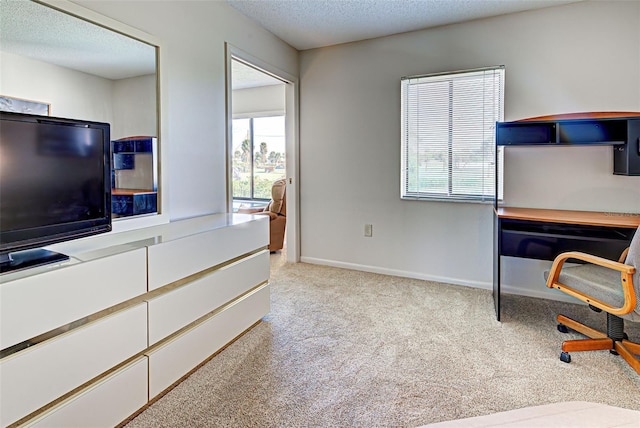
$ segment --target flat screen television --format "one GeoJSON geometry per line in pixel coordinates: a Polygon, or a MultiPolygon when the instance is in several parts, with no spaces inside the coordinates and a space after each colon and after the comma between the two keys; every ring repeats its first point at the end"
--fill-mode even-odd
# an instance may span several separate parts
{"type": "Polygon", "coordinates": [[[68,256],[40,248],[50,244],[111,231],[111,195],[110,124],[104,123],[9,112],[0,112],[0,273],[68,259],[68,256]]]}

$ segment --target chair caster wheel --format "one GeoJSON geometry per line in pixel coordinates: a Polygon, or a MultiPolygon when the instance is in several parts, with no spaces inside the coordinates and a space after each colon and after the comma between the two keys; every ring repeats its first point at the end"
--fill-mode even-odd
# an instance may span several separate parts
{"type": "Polygon", "coordinates": [[[568,333],[569,329],[564,325],[562,324],[558,324],[557,327],[558,331],[560,331],[562,333],[568,333]]]}
{"type": "Polygon", "coordinates": [[[617,351],[613,350],[609,350],[610,354],[618,356],[616,355],[620,355],[619,354],[617,351]]]}
{"type": "Polygon", "coordinates": [[[565,352],[561,352],[560,356],[560,360],[566,363],[570,363],[571,361],[571,357],[569,353],[565,352]]]}

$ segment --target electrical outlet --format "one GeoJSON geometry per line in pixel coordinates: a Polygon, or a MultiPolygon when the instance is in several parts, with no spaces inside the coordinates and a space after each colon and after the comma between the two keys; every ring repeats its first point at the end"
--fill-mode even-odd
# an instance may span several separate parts
{"type": "Polygon", "coordinates": [[[372,224],[365,224],[364,227],[364,236],[367,237],[372,237],[372,224]]]}

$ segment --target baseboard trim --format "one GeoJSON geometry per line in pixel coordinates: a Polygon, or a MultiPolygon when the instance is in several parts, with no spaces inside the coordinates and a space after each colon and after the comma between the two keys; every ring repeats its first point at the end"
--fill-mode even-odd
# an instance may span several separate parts
{"type": "MultiPolygon", "coordinates": [[[[306,263],[361,271],[394,276],[437,282],[456,285],[487,290],[493,290],[493,284],[488,282],[474,281],[443,276],[430,275],[409,271],[385,268],[375,266],[358,264],[318,258],[301,256],[300,261],[306,263]]],[[[535,298],[561,301],[571,303],[579,303],[577,300],[563,294],[547,288],[542,282],[540,289],[536,289],[508,284],[502,283],[501,288],[502,294],[511,294],[535,298]]]]}
{"type": "Polygon", "coordinates": [[[332,260],[307,257],[302,256],[300,261],[305,263],[335,267],[367,272],[382,274],[392,276],[403,277],[438,282],[469,287],[490,290],[493,288],[492,283],[486,282],[465,280],[457,278],[431,275],[409,271],[385,268],[374,266],[343,262],[332,260]]]}

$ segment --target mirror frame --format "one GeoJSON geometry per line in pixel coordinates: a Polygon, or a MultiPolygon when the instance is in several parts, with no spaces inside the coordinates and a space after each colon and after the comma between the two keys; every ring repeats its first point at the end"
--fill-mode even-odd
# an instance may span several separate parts
{"type": "Polygon", "coordinates": [[[164,77],[161,51],[163,50],[161,41],[157,38],[144,32],[67,0],[31,0],[35,3],[54,9],[90,23],[118,33],[154,47],[156,54],[156,123],[158,146],[157,160],[158,178],[158,213],[154,215],[145,215],[119,218],[112,221],[114,233],[167,223],[170,221],[169,210],[167,164],[166,117],[166,96],[161,89],[167,87],[164,77]]]}

